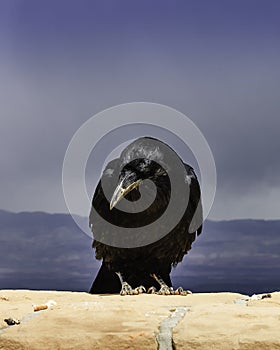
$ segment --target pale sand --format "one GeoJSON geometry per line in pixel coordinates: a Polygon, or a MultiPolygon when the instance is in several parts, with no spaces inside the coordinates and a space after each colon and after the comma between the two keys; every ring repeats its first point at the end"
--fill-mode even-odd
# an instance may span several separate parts
{"type": "MultiPolygon", "coordinates": [[[[145,295],[122,297],[118,295],[102,296],[70,292],[13,290],[1,290],[0,295],[0,349],[15,350],[26,349],[30,350],[53,349],[76,349],[80,350],[87,349],[102,350],[119,349],[158,349],[157,336],[160,324],[169,317],[184,309],[185,313],[173,329],[173,340],[175,349],[213,349],[217,350],[238,349],[258,349],[267,350],[280,349],[280,292],[272,293],[270,299],[266,299],[248,302],[248,306],[234,303],[235,300],[244,297],[240,294],[228,293],[196,294],[185,296],[171,296],[145,295]],[[33,312],[33,304],[41,305],[50,300],[54,300],[57,304],[48,309],[37,312],[33,312]],[[7,327],[4,319],[10,317],[22,320],[22,324],[7,327]]],[[[163,342],[159,349],[167,349],[163,342]]]]}

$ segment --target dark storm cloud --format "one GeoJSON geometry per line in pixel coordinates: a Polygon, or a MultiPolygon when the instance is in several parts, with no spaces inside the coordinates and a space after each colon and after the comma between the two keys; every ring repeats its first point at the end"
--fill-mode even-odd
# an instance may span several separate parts
{"type": "MultiPolygon", "coordinates": [[[[81,124],[94,114],[108,107],[121,103],[135,101],[149,101],[165,104],[180,110],[191,118],[203,132],[213,151],[217,166],[218,180],[217,196],[212,214],[213,218],[258,217],[279,217],[277,206],[280,193],[279,177],[280,167],[277,155],[280,146],[278,131],[280,126],[279,111],[280,51],[278,41],[280,28],[278,19],[279,5],[276,1],[237,1],[225,4],[221,1],[179,1],[175,3],[162,1],[134,3],[129,1],[117,2],[112,1],[96,2],[89,1],[69,2],[6,1],[1,3],[3,20],[0,21],[2,45],[0,64],[1,79],[0,86],[1,118],[0,140],[1,152],[1,207],[14,210],[44,210],[53,212],[66,210],[61,189],[61,170],[64,153],[72,136],[81,124]]],[[[96,168],[93,177],[95,181],[100,170],[96,168]]]]}

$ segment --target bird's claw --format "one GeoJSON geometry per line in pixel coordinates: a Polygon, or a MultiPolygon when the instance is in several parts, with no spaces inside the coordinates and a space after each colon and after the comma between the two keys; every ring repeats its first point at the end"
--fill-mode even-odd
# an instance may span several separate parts
{"type": "Polygon", "coordinates": [[[168,287],[167,285],[162,285],[160,289],[157,293],[157,294],[162,295],[169,295],[174,294],[174,291],[172,287],[168,287]]]}
{"type": "Polygon", "coordinates": [[[132,287],[126,282],[124,282],[123,281],[122,286],[120,293],[121,296],[129,295],[133,295],[134,294],[133,291],[132,287]]]}
{"type": "Polygon", "coordinates": [[[153,286],[149,288],[147,292],[149,294],[156,294],[157,292],[156,288],[153,286]]]}
{"type": "Polygon", "coordinates": [[[134,289],[126,282],[123,282],[122,284],[122,288],[120,292],[121,297],[122,296],[129,295],[135,295],[142,294],[146,292],[146,290],[144,286],[140,286],[134,289]]]}
{"type": "Polygon", "coordinates": [[[136,288],[135,288],[134,292],[135,290],[136,294],[141,294],[146,293],[146,291],[145,287],[141,285],[142,286],[140,286],[136,288]]]}
{"type": "Polygon", "coordinates": [[[181,287],[180,287],[176,289],[173,294],[178,295],[187,296],[185,295],[192,294],[192,292],[188,290],[185,290],[181,287]]]}
{"type": "Polygon", "coordinates": [[[189,294],[192,294],[192,292],[188,290],[185,290],[181,287],[178,288],[174,291],[172,287],[168,287],[167,285],[162,285],[159,291],[157,293],[155,287],[151,287],[148,291],[148,293],[156,293],[156,294],[161,295],[180,295],[185,296],[189,294]],[[150,289],[153,288],[153,291],[151,292],[150,289]]]}

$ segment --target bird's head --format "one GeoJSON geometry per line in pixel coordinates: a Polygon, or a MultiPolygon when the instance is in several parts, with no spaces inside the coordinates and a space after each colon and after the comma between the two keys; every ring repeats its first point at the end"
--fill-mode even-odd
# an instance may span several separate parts
{"type": "Polygon", "coordinates": [[[139,198],[140,196],[138,189],[141,182],[148,179],[156,183],[161,178],[165,177],[167,174],[165,170],[156,162],[152,160],[145,158],[140,158],[132,161],[125,165],[122,169],[119,176],[119,180],[112,197],[110,203],[110,210],[112,210],[122,198],[128,196],[134,189],[135,196],[133,196],[134,200],[139,198]]]}

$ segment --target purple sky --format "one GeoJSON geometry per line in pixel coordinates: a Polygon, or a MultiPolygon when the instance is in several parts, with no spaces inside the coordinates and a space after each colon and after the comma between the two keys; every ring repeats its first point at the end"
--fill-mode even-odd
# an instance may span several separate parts
{"type": "MultiPolygon", "coordinates": [[[[0,114],[1,118],[0,139],[0,162],[1,166],[0,197],[0,208],[14,211],[31,210],[42,210],[50,212],[66,212],[61,185],[61,171],[64,154],[72,136],[82,123],[101,110],[122,103],[136,101],[158,102],[173,107],[190,117],[205,135],[215,157],[218,177],[217,194],[210,218],[214,219],[237,218],[279,218],[280,176],[279,148],[280,112],[280,24],[279,20],[280,2],[276,0],[250,1],[170,1],[73,1],[1,0],[0,5],[0,114]]],[[[93,177],[99,173],[101,169],[96,169],[93,177]]],[[[89,213],[78,213],[85,216],[89,213]]]]}

